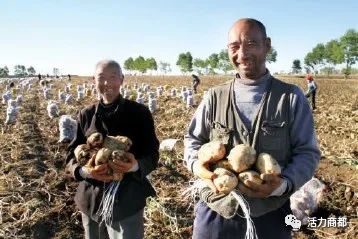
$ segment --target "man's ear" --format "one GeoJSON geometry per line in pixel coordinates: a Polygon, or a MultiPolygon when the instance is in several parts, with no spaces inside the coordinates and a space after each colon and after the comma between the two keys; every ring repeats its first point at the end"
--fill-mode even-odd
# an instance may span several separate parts
{"type": "Polygon", "coordinates": [[[120,78],[120,84],[122,85],[124,81],[124,75],[122,74],[120,78]]]}
{"type": "Polygon", "coordinates": [[[267,37],[265,40],[266,52],[267,50],[266,55],[271,49],[271,41],[270,37],[267,37]]]}

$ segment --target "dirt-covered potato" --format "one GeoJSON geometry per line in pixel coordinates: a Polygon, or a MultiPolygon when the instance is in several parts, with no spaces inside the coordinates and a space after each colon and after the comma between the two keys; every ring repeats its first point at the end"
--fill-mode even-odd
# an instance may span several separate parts
{"type": "Polygon", "coordinates": [[[237,173],[239,173],[250,168],[255,162],[256,158],[256,153],[255,149],[246,144],[238,144],[240,145],[236,145],[233,149],[232,148],[227,158],[233,170],[237,173]]]}
{"type": "Polygon", "coordinates": [[[207,162],[215,162],[225,157],[226,152],[224,144],[218,141],[212,141],[203,145],[202,145],[198,152],[198,158],[200,161],[207,162]]]}
{"type": "Polygon", "coordinates": [[[218,168],[224,168],[228,170],[233,171],[232,167],[228,160],[227,159],[224,159],[217,161],[217,164],[216,162],[213,168],[215,169],[218,168]]]}
{"type": "Polygon", "coordinates": [[[278,163],[270,154],[266,153],[260,153],[258,157],[256,162],[256,166],[257,170],[261,173],[270,174],[279,174],[281,173],[281,169],[278,163]]]}
{"type": "Polygon", "coordinates": [[[97,132],[92,134],[87,138],[87,144],[92,148],[98,148],[102,147],[103,141],[103,135],[100,133],[97,132]]]}
{"type": "Polygon", "coordinates": [[[99,149],[96,155],[95,161],[95,165],[101,165],[107,163],[110,159],[112,152],[112,151],[106,148],[102,148],[100,149],[99,149]]]}
{"type": "Polygon", "coordinates": [[[219,191],[220,192],[227,194],[231,192],[237,185],[238,184],[238,180],[235,174],[230,171],[223,168],[218,168],[214,170],[214,174],[218,175],[218,177],[213,180],[213,182],[216,187],[219,191]]]}
{"type": "Polygon", "coordinates": [[[86,164],[87,162],[96,152],[90,148],[87,144],[80,144],[82,145],[78,145],[74,151],[74,154],[77,161],[82,166],[86,164]]]}
{"type": "Polygon", "coordinates": [[[249,180],[259,185],[263,183],[262,179],[260,178],[260,174],[258,172],[251,170],[246,170],[248,171],[241,172],[238,176],[239,180],[245,184],[245,181],[248,180],[249,180]]]}
{"type": "Polygon", "coordinates": [[[196,162],[195,160],[193,167],[193,171],[194,175],[195,175],[203,179],[214,179],[215,175],[212,171],[209,170],[209,164],[199,160],[197,160],[196,162]]]}
{"type": "Polygon", "coordinates": [[[201,178],[208,179],[213,179],[215,176],[215,174],[209,170],[209,163],[212,163],[217,161],[221,159],[225,156],[226,151],[225,150],[225,146],[221,143],[217,141],[212,141],[203,145],[202,145],[198,152],[198,159],[193,167],[193,171],[195,175],[201,178]]]}
{"type": "Polygon", "coordinates": [[[132,144],[132,142],[128,137],[122,136],[106,136],[103,143],[103,147],[107,148],[111,150],[121,150],[128,151],[130,148],[132,144]]]}

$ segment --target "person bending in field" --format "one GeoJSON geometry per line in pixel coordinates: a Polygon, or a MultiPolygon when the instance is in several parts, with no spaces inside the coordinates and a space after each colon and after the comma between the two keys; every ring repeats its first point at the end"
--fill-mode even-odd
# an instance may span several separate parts
{"type": "Polygon", "coordinates": [[[257,155],[264,152],[269,154],[276,159],[281,169],[281,174],[263,173],[259,176],[263,184],[256,184],[254,180],[248,179],[243,182],[239,182],[237,189],[249,203],[250,213],[258,238],[263,239],[282,239],[291,238],[291,228],[285,224],[285,216],[292,214],[289,197],[304,184],[311,179],[318,164],[320,156],[314,128],[312,112],[303,92],[297,86],[280,81],[272,76],[266,66],[266,57],[271,48],[271,39],[267,37],[265,27],[260,21],[246,17],[234,23],[228,34],[228,53],[232,64],[237,72],[232,81],[217,86],[209,90],[199,106],[190,124],[185,139],[184,158],[190,171],[202,178],[211,194],[208,198],[200,194],[200,199],[196,206],[193,233],[193,239],[216,239],[245,238],[246,222],[240,207],[233,207],[232,214],[228,215],[225,210],[231,206],[230,194],[226,195],[220,195],[212,179],[207,179],[199,173],[201,165],[209,164],[211,161],[203,162],[198,160],[198,151],[202,145],[214,140],[218,141],[226,146],[226,155],[237,144],[247,144],[255,149],[257,155]]]}
{"type": "Polygon", "coordinates": [[[200,80],[198,76],[194,74],[192,74],[192,86],[194,93],[197,93],[197,88],[200,83],[200,80]]]}
{"type": "Polygon", "coordinates": [[[66,173],[79,182],[78,188],[75,197],[75,202],[82,215],[82,221],[86,238],[134,239],[142,239],[144,235],[144,225],[143,214],[147,196],[155,196],[155,191],[148,180],[146,176],[157,167],[159,156],[159,143],[155,133],[153,118],[148,108],[136,102],[123,98],[119,91],[124,79],[121,68],[117,62],[110,60],[102,60],[95,67],[94,82],[97,90],[101,97],[98,102],[79,111],[77,122],[77,134],[69,146],[66,161],[66,173]],[[87,138],[94,132],[100,133],[104,136],[110,135],[115,136],[119,135],[128,137],[132,142],[129,152],[124,155],[126,161],[110,162],[94,167],[90,165],[80,166],[74,156],[74,149],[81,144],[86,144],[87,138]],[[112,223],[108,225],[97,215],[102,195],[114,178],[107,174],[109,168],[119,174],[124,173],[124,176],[115,195],[112,223]]]}
{"type": "Polygon", "coordinates": [[[306,76],[307,86],[308,90],[307,88],[306,96],[307,98],[311,98],[311,105],[313,110],[317,109],[316,108],[316,96],[317,86],[311,74],[309,74],[306,76]]]}

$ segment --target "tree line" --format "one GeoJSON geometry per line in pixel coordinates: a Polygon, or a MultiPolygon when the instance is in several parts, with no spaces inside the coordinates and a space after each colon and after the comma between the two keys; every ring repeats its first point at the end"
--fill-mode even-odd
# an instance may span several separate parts
{"type": "MultiPolygon", "coordinates": [[[[340,64],[344,64],[346,66],[342,69],[342,73],[347,77],[353,72],[352,66],[357,62],[358,58],[358,32],[353,29],[348,29],[345,34],[338,39],[334,39],[329,41],[325,43],[319,43],[309,52],[305,55],[304,59],[304,63],[306,72],[312,72],[316,73],[320,72],[328,75],[336,71],[335,67],[340,64]]],[[[302,69],[301,63],[299,59],[294,59],[292,67],[292,73],[300,73],[302,69]]]]}
{"type": "MultiPolygon", "coordinates": [[[[31,66],[27,68],[23,65],[15,65],[14,68],[14,75],[18,77],[30,76],[34,76],[36,74],[36,70],[31,66]]],[[[5,67],[0,67],[0,77],[5,77],[9,76],[9,70],[7,66],[3,66],[5,67]]]]}
{"type": "MultiPolygon", "coordinates": [[[[194,59],[190,52],[180,53],[177,60],[176,64],[179,68],[182,73],[189,73],[193,71],[197,72],[199,74],[216,74],[220,71],[225,74],[234,69],[229,59],[227,50],[223,49],[218,53],[213,53],[206,58],[205,59],[197,58],[194,59]]],[[[142,56],[138,56],[137,58],[130,57],[124,61],[124,69],[134,73],[138,72],[145,73],[150,70],[154,71],[159,70],[165,74],[171,71],[171,67],[169,63],[165,62],[160,62],[157,64],[156,60],[152,57],[146,59],[142,56]]],[[[275,62],[277,57],[277,52],[273,47],[269,53],[266,60],[269,62],[275,62]]]]}

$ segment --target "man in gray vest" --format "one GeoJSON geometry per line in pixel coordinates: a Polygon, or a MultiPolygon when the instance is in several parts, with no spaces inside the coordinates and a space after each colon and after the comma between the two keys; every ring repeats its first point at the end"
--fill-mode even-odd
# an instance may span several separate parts
{"type": "MultiPolygon", "coordinates": [[[[185,137],[185,149],[184,156],[188,169],[192,171],[197,171],[198,163],[197,153],[201,145],[213,140],[221,140],[228,150],[238,144],[250,144],[258,154],[263,152],[271,154],[278,162],[282,170],[281,175],[267,174],[259,175],[264,181],[263,185],[258,185],[248,180],[245,184],[239,183],[237,188],[244,196],[250,207],[250,215],[256,228],[256,232],[259,238],[291,238],[291,228],[285,224],[285,216],[291,213],[289,202],[289,197],[306,182],[311,179],[320,159],[320,152],[318,148],[314,127],[313,117],[307,100],[302,91],[296,86],[282,82],[272,76],[265,66],[266,57],[271,47],[271,40],[267,37],[265,26],[257,20],[247,18],[235,22],[228,34],[228,52],[230,60],[237,71],[235,78],[228,83],[211,88],[198,108],[189,126],[188,132],[185,137]]],[[[228,196],[218,197],[219,203],[207,201],[203,196],[196,206],[193,234],[193,239],[245,238],[246,226],[245,218],[241,217],[242,212],[238,209],[231,214],[223,211],[221,206],[228,200],[228,196]]],[[[211,180],[205,180],[210,192],[218,192],[211,180]]]]}

